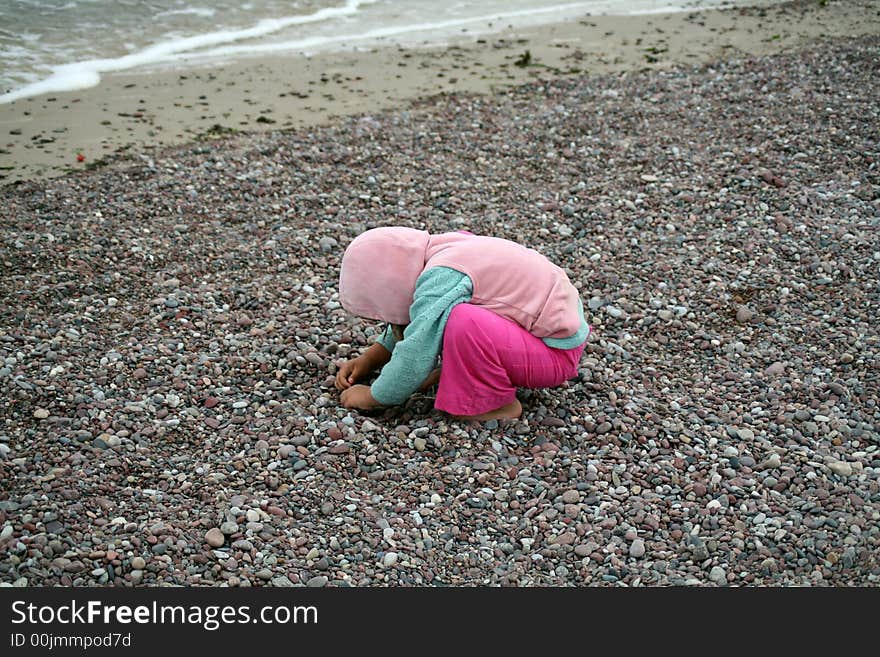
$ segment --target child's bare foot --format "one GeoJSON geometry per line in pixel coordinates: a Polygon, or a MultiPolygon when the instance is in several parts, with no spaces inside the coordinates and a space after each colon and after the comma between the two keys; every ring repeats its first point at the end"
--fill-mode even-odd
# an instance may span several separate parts
{"type": "Polygon", "coordinates": [[[517,419],[522,413],[522,406],[519,400],[515,398],[512,402],[499,408],[493,410],[482,414],[470,416],[455,416],[457,419],[467,421],[486,421],[494,419],[517,419]]]}

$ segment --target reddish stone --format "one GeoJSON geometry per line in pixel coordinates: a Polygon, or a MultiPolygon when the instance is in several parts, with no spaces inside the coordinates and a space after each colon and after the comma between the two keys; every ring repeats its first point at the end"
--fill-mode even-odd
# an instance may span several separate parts
{"type": "Polygon", "coordinates": [[[204,400],[204,406],[207,408],[212,408],[216,406],[219,402],[217,398],[210,396],[204,400]]]}

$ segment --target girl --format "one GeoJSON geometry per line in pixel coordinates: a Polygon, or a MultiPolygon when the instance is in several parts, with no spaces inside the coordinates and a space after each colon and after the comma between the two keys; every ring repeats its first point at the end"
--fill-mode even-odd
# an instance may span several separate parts
{"type": "Polygon", "coordinates": [[[382,337],[360,356],[341,365],[335,380],[344,408],[368,409],[402,403],[415,391],[437,382],[434,367],[442,351],[442,364],[435,407],[458,418],[477,421],[519,417],[523,409],[516,396],[516,387],[544,388],[557,386],[577,375],[577,366],[592,328],[585,321],[579,295],[563,270],[535,251],[507,240],[461,232],[435,234],[404,227],[383,227],[364,232],[350,243],[342,259],[339,288],[342,307],[356,315],[389,323],[382,337]],[[357,384],[380,367],[381,373],[371,386],[357,384]]]}

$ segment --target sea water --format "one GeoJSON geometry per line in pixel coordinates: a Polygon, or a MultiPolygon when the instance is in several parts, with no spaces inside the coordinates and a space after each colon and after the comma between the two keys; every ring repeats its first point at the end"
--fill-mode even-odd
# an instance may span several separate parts
{"type": "Polygon", "coordinates": [[[260,55],[295,53],[311,54],[324,50],[347,50],[397,44],[407,46],[442,43],[454,36],[480,35],[517,27],[600,14],[629,14],[688,10],[754,3],[735,0],[490,0],[475,2],[451,0],[179,0],[0,0],[0,103],[45,93],[75,90],[99,84],[103,74],[118,71],[150,70],[159,67],[180,67],[212,60],[224,61],[260,55]]]}

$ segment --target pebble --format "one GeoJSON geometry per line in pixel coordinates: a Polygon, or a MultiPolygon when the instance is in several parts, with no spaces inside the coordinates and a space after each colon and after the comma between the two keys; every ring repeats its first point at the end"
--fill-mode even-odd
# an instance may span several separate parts
{"type": "Polygon", "coordinates": [[[786,369],[785,364],[777,361],[773,363],[765,369],[765,374],[769,376],[779,376],[784,374],[786,369]]]}
{"type": "Polygon", "coordinates": [[[646,550],[645,545],[642,539],[637,538],[632,542],[630,546],[629,551],[630,556],[636,558],[640,558],[644,556],[646,550]]]}
{"type": "Polygon", "coordinates": [[[579,557],[585,557],[592,553],[594,549],[591,545],[585,544],[578,544],[574,549],[575,554],[579,557]]]}
{"type": "Polygon", "coordinates": [[[146,566],[146,560],[139,556],[136,556],[131,559],[131,565],[132,569],[139,570],[143,570],[146,566]]]}
{"type": "Polygon", "coordinates": [[[271,581],[272,586],[277,587],[294,587],[294,583],[290,579],[288,576],[284,575],[273,577],[271,581]]]}
{"type": "Polygon", "coordinates": [[[216,548],[220,547],[225,543],[225,538],[221,530],[215,527],[207,531],[205,535],[205,539],[209,546],[216,548]]]}
{"type": "Polygon", "coordinates": [[[727,579],[725,570],[719,566],[713,566],[710,571],[709,575],[709,579],[713,582],[720,586],[727,584],[727,579]]]}
{"type": "Polygon", "coordinates": [[[33,417],[37,419],[44,419],[48,418],[50,414],[48,410],[41,408],[37,408],[33,413],[33,417]]]}
{"type": "Polygon", "coordinates": [[[742,324],[750,322],[754,317],[754,312],[746,306],[741,306],[737,309],[736,316],[736,321],[742,324]]]}
{"type": "Polygon", "coordinates": [[[64,530],[64,526],[62,522],[56,521],[50,521],[46,523],[45,528],[46,532],[50,534],[61,534],[64,530]]]}
{"type": "Polygon", "coordinates": [[[338,241],[334,238],[330,237],[322,237],[319,241],[319,248],[325,253],[329,253],[335,250],[338,245],[338,241]]]}
{"type": "Polygon", "coordinates": [[[382,563],[384,567],[388,568],[396,564],[398,559],[398,554],[395,552],[388,552],[384,555],[382,563]]]}

